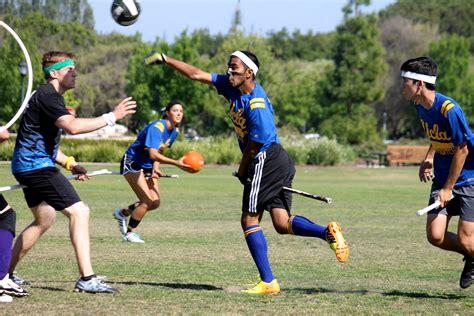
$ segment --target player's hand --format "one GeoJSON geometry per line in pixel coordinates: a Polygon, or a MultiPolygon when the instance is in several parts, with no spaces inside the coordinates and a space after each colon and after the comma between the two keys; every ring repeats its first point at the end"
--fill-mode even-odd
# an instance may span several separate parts
{"type": "Polygon", "coordinates": [[[162,175],[163,173],[158,169],[153,169],[152,172],[152,178],[155,179],[159,179],[162,175]]]}
{"type": "Polygon", "coordinates": [[[113,113],[115,116],[116,120],[119,120],[123,118],[128,115],[132,114],[136,112],[135,109],[137,105],[135,101],[131,98],[133,97],[128,97],[124,99],[115,107],[113,113]]]}
{"type": "Polygon", "coordinates": [[[83,181],[87,180],[90,178],[87,174],[87,169],[80,165],[76,164],[76,165],[72,167],[71,171],[73,175],[77,175],[76,180],[83,181]]]}
{"type": "Polygon", "coordinates": [[[162,53],[157,52],[153,52],[146,56],[146,57],[143,61],[144,64],[146,65],[165,64],[166,62],[166,55],[162,53]]]}
{"type": "Polygon", "coordinates": [[[419,178],[421,182],[427,182],[431,181],[434,177],[433,172],[433,161],[427,159],[422,162],[419,169],[419,178]]]}
{"type": "Polygon", "coordinates": [[[249,183],[250,181],[250,179],[246,176],[239,176],[239,175],[238,171],[234,171],[232,174],[233,176],[238,178],[242,185],[245,185],[249,183]]]}
{"type": "Polygon", "coordinates": [[[181,157],[181,158],[177,160],[177,164],[176,166],[178,167],[182,170],[190,173],[194,173],[195,172],[191,167],[191,166],[184,163],[184,157],[181,157]]]}
{"type": "Polygon", "coordinates": [[[446,206],[446,205],[453,197],[452,190],[447,188],[443,188],[439,191],[438,195],[438,199],[440,203],[440,207],[442,208],[446,206]]]}

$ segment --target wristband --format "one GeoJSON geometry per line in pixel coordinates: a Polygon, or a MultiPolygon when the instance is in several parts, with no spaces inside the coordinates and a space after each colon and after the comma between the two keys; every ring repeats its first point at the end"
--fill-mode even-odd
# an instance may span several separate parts
{"type": "Polygon", "coordinates": [[[108,126],[114,126],[116,121],[116,118],[114,113],[112,112],[108,112],[110,113],[103,114],[102,117],[105,121],[108,126]]]}
{"type": "Polygon", "coordinates": [[[76,162],[74,157],[72,156],[68,156],[64,161],[62,165],[64,168],[70,171],[77,165],[77,162],[76,162]]]}

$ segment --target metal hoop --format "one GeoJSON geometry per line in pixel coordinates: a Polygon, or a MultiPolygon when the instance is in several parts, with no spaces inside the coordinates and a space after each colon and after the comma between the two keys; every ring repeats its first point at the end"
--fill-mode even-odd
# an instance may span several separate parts
{"type": "Polygon", "coordinates": [[[29,54],[24,44],[20,38],[15,31],[4,22],[0,20],[0,25],[8,31],[15,39],[19,45],[25,57],[27,63],[28,73],[28,80],[27,91],[24,98],[23,102],[17,112],[11,120],[5,125],[0,128],[0,133],[6,130],[14,124],[16,120],[20,117],[27,105],[31,94],[33,82],[33,73],[31,61],[29,54]]]}

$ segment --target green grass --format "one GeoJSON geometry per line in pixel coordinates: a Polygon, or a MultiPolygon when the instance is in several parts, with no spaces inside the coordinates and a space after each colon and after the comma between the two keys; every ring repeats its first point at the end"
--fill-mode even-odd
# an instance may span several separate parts
{"type": "MultiPolygon", "coordinates": [[[[338,264],[328,246],[322,240],[279,235],[273,230],[269,216],[265,215],[262,223],[269,245],[269,255],[274,272],[284,290],[279,296],[257,297],[240,294],[236,289],[243,286],[257,274],[240,229],[241,186],[238,181],[230,176],[233,167],[207,167],[199,174],[186,174],[170,167],[164,171],[180,174],[180,179],[161,179],[162,206],[147,215],[140,227],[140,233],[147,243],[142,245],[121,242],[116,224],[111,215],[115,207],[128,205],[136,199],[121,176],[102,176],[75,185],[81,197],[92,208],[91,231],[93,264],[97,274],[108,276],[108,280],[122,292],[118,295],[77,294],[72,291],[78,274],[73,252],[69,241],[66,218],[58,213],[57,221],[18,267],[18,274],[31,281],[30,296],[1,306],[0,314],[162,314],[399,314],[472,314],[474,307],[474,289],[462,290],[457,286],[463,263],[459,255],[439,250],[428,244],[425,237],[425,219],[416,217],[415,212],[426,205],[429,186],[417,182],[417,168],[396,168],[374,169],[342,167],[338,168],[299,168],[293,187],[332,197],[335,202],[330,205],[298,196],[293,197],[294,212],[323,224],[335,219],[340,222],[350,243],[351,259],[345,264],[338,264]]],[[[23,198],[22,192],[17,190],[4,194],[18,212],[18,233],[32,220],[23,198]]],[[[0,166],[0,186],[16,183],[6,163],[0,166]]],[[[90,170],[104,168],[117,169],[117,165],[90,165],[90,170]]]]}

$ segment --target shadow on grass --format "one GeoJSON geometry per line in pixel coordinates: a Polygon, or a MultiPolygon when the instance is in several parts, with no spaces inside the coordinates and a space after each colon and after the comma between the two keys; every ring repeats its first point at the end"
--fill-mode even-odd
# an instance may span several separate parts
{"type": "Polygon", "coordinates": [[[326,293],[343,294],[371,295],[395,296],[404,297],[428,299],[434,299],[457,300],[466,298],[466,296],[462,295],[446,293],[447,294],[438,293],[440,294],[432,294],[424,292],[405,292],[396,290],[388,292],[384,292],[369,290],[338,290],[326,288],[294,288],[292,289],[284,289],[284,291],[289,293],[294,292],[298,292],[304,294],[322,294],[326,293]]]}
{"type": "Polygon", "coordinates": [[[357,294],[359,295],[374,294],[375,292],[367,290],[339,290],[324,288],[292,288],[290,289],[284,289],[285,292],[298,292],[304,294],[321,294],[326,293],[345,294],[357,294]]]}
{"type": "Polygon", "coordinates": [[[122,282],[109,282],[114,284],[131,285],[141,285],[150,286],[165,287],[175,289],[186,289],[200,291],[221,291],[224,289],[223,288],[205,284],[201,284],[179,283],[169,283],[149,282],[124,281],[122,282]]]}
{"type": "Polygon", "coordinates": [[[382,295],[387,296],[399,296],[415,298],[431,298],[436,299],[455,300],[462,299],[466,298],[466,296],[454,294],[434,294],[415,292],[406,292],[394,290],[395,291],[386,292],[382,293],[382,295]]]}

